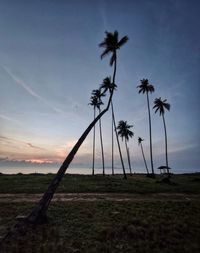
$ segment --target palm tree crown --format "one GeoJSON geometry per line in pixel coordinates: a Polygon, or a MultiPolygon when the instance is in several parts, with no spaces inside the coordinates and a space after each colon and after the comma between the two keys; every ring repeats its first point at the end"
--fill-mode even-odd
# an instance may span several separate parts
{"type": "Polygon", "coordinates": [[[117,86],[117,85],[111,82],[111,77],[107,77],[103,79],[103,83],[101,84],[100,85],[100,90],[103,90],[102,94],[104,94],[109,90],[110,93],[115,90],[116,90],[117,86]]]}
{"type": "Polygon", "coordinates": [[[93,90],[92,92],[92,96],[91,96],[89,105],[95,106],[94,107],[99,109],[102,104],[103,106],[103,103],[101,99],[102,96],[106,96],[103,94],[102,94],[100,90],[93,90]]]}
{"type": "Polygon", "coordinates": [[[116,59],[116,50],[120,49],[120,47],[124,45],[128,40],[128,37],[126,36],[122,37],[119,41],[118,35],[118,31],[114,31],[114,33],[106,31],[106,38],[105,36],[104,41],[99,44],[99,48],[100,47],[106,48],[105,49],[101,55],[101,59],[110,54],[111,52],[112,54],[110,61],[110,62],[111,67],[116,59]]]}
{"type": "Polygon", "coordinates": [[[168,100],[166,99],[162,100],[161,97],[160,98],[156,98],[154,101],[154,105],[153,109],[157,109],[155,110],[155,114],[158,110],[161,116],[162,115],[165,113],[165,109],[167,109],[169,112],[170,108],[170,104],[166,102],[168,100]]]}
{"type": "Polygon", "coordinates": [[[144,79],[140,80],[141,82],[142,83],[138,86],[136,87],[139,88],[139,93],[144,93],[142,94],[146,93],[150,93],[149,92],[151,93],[154,92],[154,86],[150,84],[149,83],[148,79],[144,79]]]}
{"type": "Polygon", "coordinates": [[[138,144],[139,146],[142,142],[143,141],[145,140],[140,137],[138,137],[138,144]]]}
{"type": "Polygon", "coordinates": [[[117,128],[118,130],[118,134],[120,137],[121,135],[122,141],[124,137],[128,142],[130,136],[131,139],[132,138],[134,134],[134,133],[129,129],[133,127],[132,125],[128,125],[127,122],[128,121],[124,121],[123,120],[119,121],[117,128]]]}

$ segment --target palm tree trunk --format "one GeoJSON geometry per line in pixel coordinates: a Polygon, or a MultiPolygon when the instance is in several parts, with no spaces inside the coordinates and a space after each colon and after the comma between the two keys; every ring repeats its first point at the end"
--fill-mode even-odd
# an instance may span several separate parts
{"type": "MultiPolygon", "coordinates": [[[[93,132],[93,154],[92,169],[92,175],[94,175],[94,171],[95,157],[95,127],[94,125],[93,132]]],[[[94,120],[96,116],[96,109],[94,105],[94,120]]]]}
{"type": "Polygon", "coordinates": [[[120,154],[120,158],[122,166],[124,177],[124,179],[128,179],[127,178],[124,165],[122,154],[120,145],[119,140],[119,139],[116,126],[115,117],[114,113],[113,104],[111,100],[112,115],[114,126],[115,133],[118,146],[119,154],[120,154]]]}
{"type": "Polygon", "coordinates": [[[149,173],[146,161],[144,154],[142,143],[141,144],[141,149],[144,161],[147,173],[148,175],[149,173]]]}
{"type": "MultiPolygon", "coordinates": [[[[122,166],[124,177],[124,179],[128,179],[127,178],[126,174],[123,160],[122,155],[121,149],[118,136],[116,128],[115,116],[114,113],[113,103],[111,100],[111,104],[112,114],[113,124],[116,136],[118,147],[119,152],[122,166]]],[[[113,77],[112,81],[115,85],[116,70],[117,66],[117,56],[116,52],[114,52],[115,56],[114,66],[113,77]]]]}
{"type": "Polygon", "coordinates": [[[167,137],[166,125],[165,121],[164,114],[162,114],[163,123],[164,125],[165,139],[165,148],[166,160],[166,164],[168,176],[171,174],[169,174],[168,159],[168,152],[167,137]]]}
{"type": "MultiPolygon", "coordinates": [[[[49,205],[57,188],[65,173],[68,167],[72,161],[75,155],[84,141],[87,136],[98,121],[109,109],[113,94],[113,92],[111,92],[108,102],[107,107],[94,119],[81,136],[70,152],[66,158],[55,176],[49,185],[46,191],[41,199],[38,204],[26,218],[23,222],[21,222],[17,223],[15,227],[13,229],[11,233],[15,233],[13,231],[18,230],[24,226],[26,224],[37,224],[41,223],[46,222],[47,218],[47,213],[49,205]]],[[[9,237],[9,233],[8,233],[6,237],[9,237]]]]}
{"type": "MultiPolygon", "coordinates": [[[[112,175],[114,175],[114,126],[113,117],[112,115],[112,120],[111,118],[112,124],[112,175]]],[[[113,115],[113,113],[111,114],[113,115]]]]}
{"type": "Polygon", "coordinates": [[[129,151],[126,138],[125,139],[125,143],[127,154],[128,163],[129,165],[130,175],[132,175],[132,171],[131,167],[130,158],[129,151]]]}
{"type": "Polygon", "coordinates": [[[150,141],[150,155],[151,165],[152,173],[153,177],[155,175],[154,172],[153,160],[152,149],[152,137],[151,122],[151,118],[150,109],[149,100],[148,91],[147,93],[147,102],[148,108],[149,122],[149,127],[150,141]]]}
{"type": "MultiPolygon", "coordinates": [[[[105,174],[105,169],[104,154],[103,143],[102,130],[101,123],[101,119],[99,119],[99,123],[100,137],[101,147],[102,155],[102,159],[103,173],[103,177],[105,174]]],[[[99,115],[101,113],[101,109],[99,107],[99,115]]]]}
{"type": "MultiPolygon", "coordinates": [[[[113,117],[114,111],[112,103],[112,100],[111,102],[112,118],[112,175],[114,175],[114,127],[115,129],[114,125],[114,121],[113,117]]],[[[116,71],[117,65],[117,56],[116,52],[114,52],[115,58],[114,64],[114,68],[112,82],[113,83],[115,84],[116,71]]]]}

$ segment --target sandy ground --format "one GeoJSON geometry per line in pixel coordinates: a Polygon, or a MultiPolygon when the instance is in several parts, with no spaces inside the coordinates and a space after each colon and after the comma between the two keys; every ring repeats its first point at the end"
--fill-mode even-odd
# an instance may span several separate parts
{"type": "MultiPolygon", "coordinates": [[[[172,193],[167,193],[145,194],[141,194],[111,193],[55,193],[52,201],[59,201],[63,202],[72,201],[100,201],[104,200],[109,201],[190,201],[194,200],[196,201],[200,201],[200,194],[194,194],[172,193]]],[[[42,195],[43,194],[27,194],[21,193],[19,194],[0,194],[0,203],[5,202],[3,203],[13,202],[11,203],[22,202],[37,202],[41,199],[42,195]]]]}

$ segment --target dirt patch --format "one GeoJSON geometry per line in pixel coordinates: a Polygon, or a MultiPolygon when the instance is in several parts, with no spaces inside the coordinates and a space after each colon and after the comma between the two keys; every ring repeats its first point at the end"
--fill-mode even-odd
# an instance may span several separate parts
{"type": "MultiPolygon", "coordinates": [[[[57,201],[63,202],[72,201],[99,201],[103,200],[110,201],[185,201],[196,200],[200,201],[200,194],[195,194],[173,193],[167,193],[145,194],[137,194],[115,193],[56,193],[54,196],[52,201],[56,202],[57,201]]],[[[37,202],[41,199],[42,195],[43,194],[26,194],[22,193],[20,194],[0,194],[0,202],[14,202],[12,203],[21,202],[37,202]]]]}

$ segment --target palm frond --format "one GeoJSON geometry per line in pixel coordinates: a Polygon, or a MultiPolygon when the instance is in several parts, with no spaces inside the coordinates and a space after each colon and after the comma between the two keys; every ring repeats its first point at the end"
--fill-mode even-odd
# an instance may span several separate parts
{"type": "Polygon", "coordinates": [[[163,104],[165,108],[169,111],[170,111],[171,105],[169,103],[165,103],[163,104]]]}
{"type": "Polygon", "coordinates": [[[103,53],[102,53],[100,57],[101,57],[102,60],[103,58],[111,53],[110,49],[106,48],[103,53]]]}
{"type": "Polygon", "coordinates": [[[124,36],[118,43],[118,48],[122,47],[129,39],[127,36],[124,36]]]}
{"type": "Polygon", "coordinates": [[[154,86],[149,84],[147,89],[149,90],[147,91],[151,93],[155,91],[154,86]]]}

